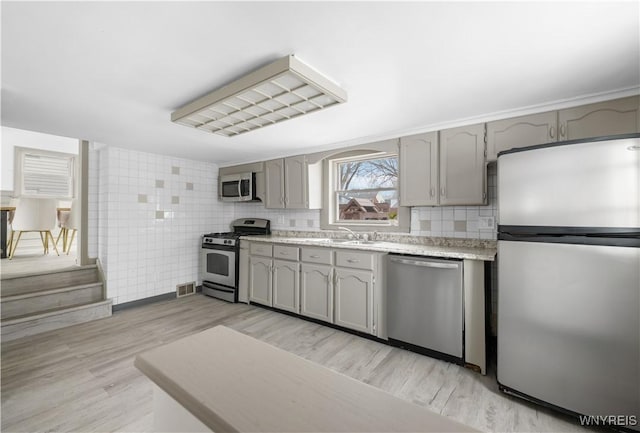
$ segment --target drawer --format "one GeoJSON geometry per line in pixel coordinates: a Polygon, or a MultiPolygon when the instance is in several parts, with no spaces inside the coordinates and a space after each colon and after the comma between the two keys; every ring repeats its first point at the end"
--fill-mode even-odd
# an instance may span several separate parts
{"type": "Polygon", "coordinates": [[[326,264],[330,265],[333,263],[332,256],[332,250],[327,248],[309,248],[305,247],[301,249],[301,261],[311,263],[326,264]]]}
{"type": "Polygon", "coordinates": [[[299,255],[299,249],[298,247],[279,245],[275,245],[273,249],[273,257],[286,260],[293,260],[298,261],[299,255]]]}
{"type": "Polygon", "coordinates": [[[250,254],[255,255],[259,255],[263,256],[272,257],[273,249],[273,245],[265,243],[258,243],[252,242],[250,246],[250,254]]]}
{"type": "Polygon", "coordinates": [[[361,269],[373,270],[374,266],[374,259],[375,255],[370,253],[363,252],[347,251],[336,251],[336,266],[352,268],[361,269]]]}

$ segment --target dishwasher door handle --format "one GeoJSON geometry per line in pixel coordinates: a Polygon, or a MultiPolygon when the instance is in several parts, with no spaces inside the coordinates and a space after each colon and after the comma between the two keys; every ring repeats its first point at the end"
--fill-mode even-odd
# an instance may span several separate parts
{"type": "Polygon", "coordinates": [[[449,263],[435,262],[416,260],[411,260],[394,257],[390,259],[392,262],[404,264],[408,265],[425,267],[445,269],[457,269],[459,266],[459,264],[449,263]]]}

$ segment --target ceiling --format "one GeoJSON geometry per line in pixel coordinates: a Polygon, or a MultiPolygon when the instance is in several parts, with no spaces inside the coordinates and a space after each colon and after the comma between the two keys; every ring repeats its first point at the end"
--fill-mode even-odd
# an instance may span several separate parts
{"type": "Polygon", "coordinates": [[[12,127],[83,139],[110,145],[225,164],[264,159],[353,144],[474,121],[488,120],[561,104],[638,93],[640,88],[640,2],[609,2],[253,2],[2,2],[2,125],[12,127]],[[169,122],[171,111],[256,68],[292,53],[339,84],[348,94],[348,103],[230,138],[207,133],[169,122]]]}

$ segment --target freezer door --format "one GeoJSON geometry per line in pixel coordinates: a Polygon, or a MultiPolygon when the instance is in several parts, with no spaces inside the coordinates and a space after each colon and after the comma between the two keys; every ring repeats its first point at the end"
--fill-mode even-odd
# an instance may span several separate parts
{"type": "Polygon", "coordinates": [[[640,227],[640,152],[633,147],[640,146],[640,137],[614,140],[588,142],[537,149],[501,155],[498,160],[498,200],[500,225],[526,226],[604,227],[619,228],[640,227]]]}
{"type": "Polygon", "coordinates": [[[577,413],[588,415],[634,415],[640,419],[640,248],[498,241],[499,268],[498,273],[498,354],[497,375],[499,383],[527,395],[577,413]]]}

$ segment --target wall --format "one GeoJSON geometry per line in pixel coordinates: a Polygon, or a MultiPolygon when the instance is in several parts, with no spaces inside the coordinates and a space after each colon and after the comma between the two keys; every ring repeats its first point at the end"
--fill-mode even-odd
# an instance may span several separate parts
{"type": "Polygon", "coordinates": [[[16,146],[21,147],[33,148],[74,154],[78,154],[79,146],[79,140],[35,132],[6,127],[2,125],[1,132],[2,144],[0,154],[0,165],[1,169],[0,188],[3,191],[13,191],[14,187],[14,149],[16,146]]]}
{"type": "MultiPolygon", "coordinates": [[[[230,230],[230,225],[235,218],[258,217],[271,219],[273,229],[293,230],[320,230],[320,210],[279,210],[265,209],[263,203],[223,203],[217,199],[217,166],[211,163],[138,152],[115,147],[92,144],[89,156],[89,255],[99,257],[107,278],[107,296],[117,304],[175,291],[176,284],[192,281],[199,282],[199,247],[201,236],[205,233],[230,230]]],[[[489,205],[461,207],[420,207],[412,209],[412,235],[495,239],[495,230],[478,230],[477,223],[478,216],[496,216],[496,174],[494,165],[489,167],[489,205]],[[463,226],[465,230],[454,230],[463,226]]]]}
{"type": "MultiPolygon", "coordinates": [[[[488,206],[454,206],[432,207],[414,207],[411,211],[411,229],[410,234],[421,236],[444,237],[496,240],[497,198],[496,182],[497,178],[496,163],[488,165],[487,182],[488,206]],[[494,224],[492,229],[479,229],[478,224],[479,217],[493,217],[494,224]]],[[[310,231],[320,230],[320,210],[265,209],[263,203],[235,203],[234,218],[255,217],[270,219],[272,224],[272,229],[310,231]]]]}
{"type": "Polygon", "coordinates": [[[496,163],[488,165],[487,176],[487,186],[488,206],[454,206],[432,207],[413,207],[411,214],[411,234],[425,236],[496,240],[497,236],[496,226],[497,214],[497,174],[496,163]],[[479,217],[493,217],[493,227],[489,229],[480,229],[478,222],[479,217]]]}
{"type": "Polygon", "coordinates": [[[97,214],[98,237],[96,250],[105,271],[107,280],[107,295],[116,304],[122,303],[175,291],[175,286],[180,283],[198,281],[200,242],[203,233],[228,230],[228,224],[234,217],[233,206],[224,206],[217,198],[217,166],[211,163],[138,152],[109,146],[98,149],[93,157],[93,167],[98,167],[98,187],[90,190],[96,198],[89,200],[99,207],[89,211],[97,214]]]}

